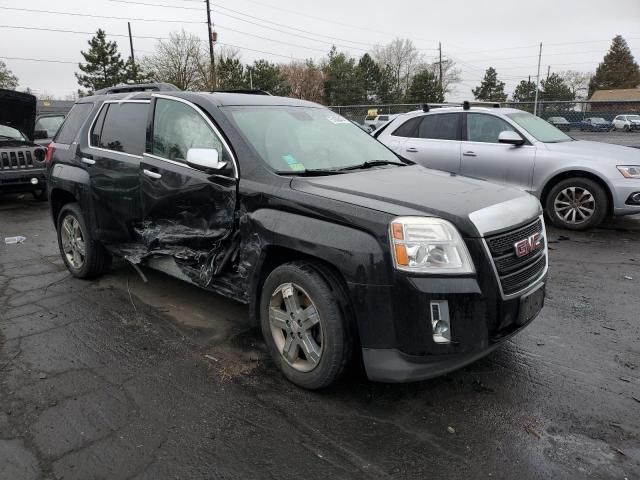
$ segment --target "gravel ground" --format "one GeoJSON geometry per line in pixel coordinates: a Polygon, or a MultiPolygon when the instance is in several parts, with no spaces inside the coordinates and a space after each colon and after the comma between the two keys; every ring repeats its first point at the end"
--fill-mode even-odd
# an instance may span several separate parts
{"type": "Polygon", "coordinates": [[[71,279],[61,263],[47,206],[23,197],[0,197],[0,237],[22,234],[28,238],[23,245],[0,245],[0,479],[196,479],[457,478],[564,478],[640,478],[640,333],[638,297],[640,282],[640,218],[612,219],[604,227],[584,234],[550,230],[550,272],[547,303],[542,313],[525,331],[484,359],[445,377],[415,384],[389,385],[370,383],[357,372],[332,389],[316,393],[300,390],[283,379],[268,360],[258,332],[248,324],[245,307],[155,273],[145,286],[128,266],[117,262],[111,274],[96,282],[71,279]]]}

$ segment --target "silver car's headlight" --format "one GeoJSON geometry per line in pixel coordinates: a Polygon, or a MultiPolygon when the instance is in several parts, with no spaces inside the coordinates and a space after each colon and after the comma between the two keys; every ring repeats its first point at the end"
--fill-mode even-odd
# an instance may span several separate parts
{"type": "Polygon", "coordinates": [[[466,274],[475,272],[474,266],[465,244],[456,228],[449,222],[443,219],[428,217],[399,217],[390,222],[390,236],[395,267],[399,270],[418,273],[451,274],[466,274]]]}
{"type": "Polygon", "coordinates": [[[620,166],[620,165],[616,167],[624,177],[629,178],[636,179],[640,179],[640,165],[634,165],[620,166]]]}

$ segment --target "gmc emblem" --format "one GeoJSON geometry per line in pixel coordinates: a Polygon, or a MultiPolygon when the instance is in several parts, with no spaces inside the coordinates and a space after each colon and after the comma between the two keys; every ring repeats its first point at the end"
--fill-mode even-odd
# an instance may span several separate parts
{"type": "Polygon", "coordinates": [[[541,233],[536,233],[523,240],[519,241],[514,244],[515,252],[517,257],[522,257],[532,252],[541,247],[542,243],[542,237],[541,233]]]}

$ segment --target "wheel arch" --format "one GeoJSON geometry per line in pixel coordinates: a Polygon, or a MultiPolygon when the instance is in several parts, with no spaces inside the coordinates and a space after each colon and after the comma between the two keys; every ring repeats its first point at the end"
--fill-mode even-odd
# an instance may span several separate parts
{"type": "Polygon", "coordinates": [[[581,169],[570,169],[557,173],[546,181],[540,195],[540,202],[544,208],[546,205],[547,197],[551,189],[560,181],[570,178],[586,178],[596,182],[601,186],[607,195],[608,207],[607,214],[612,214],[614,206],[614,199],[610,188],[607,182],[600,176],[592,172],[581,169]]]}
{"type": "Polygon", "coordinates": [[[77,199],[74,194],[66,190],[58,188],[53,188],[50,193],[50,207],[53,220],[54,224],[58,223],[57,222],[58,216],[62,208],[67,204],[77,202],[77,199]]]}

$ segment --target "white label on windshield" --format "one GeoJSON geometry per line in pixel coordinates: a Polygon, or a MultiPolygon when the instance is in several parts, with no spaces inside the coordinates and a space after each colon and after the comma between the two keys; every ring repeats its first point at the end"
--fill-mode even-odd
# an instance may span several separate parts
{"type": "Polygon", "coordinates": [[[338,124],[349,123],[349,120],[339,115],[335,114],[336,115],[331,115],[326,118],[330,121],[330,122],[334,124],[338,124]]]}

